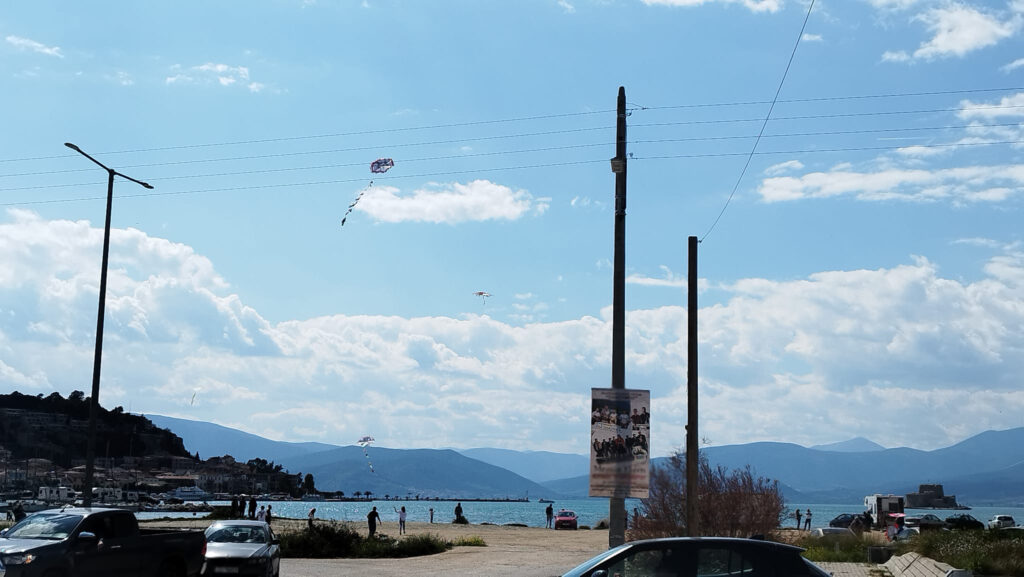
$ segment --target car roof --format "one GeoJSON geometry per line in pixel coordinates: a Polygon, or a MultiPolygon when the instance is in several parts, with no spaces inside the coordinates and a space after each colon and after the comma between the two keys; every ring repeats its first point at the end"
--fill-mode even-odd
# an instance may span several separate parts
{"type": "Polygon", "coordinates": [[[268,523],[258,520],[219,520],[210,525],[210,527],[220,526],[218,527],[237,526],[245,526],[266,527],[268,523]]]}
{"type": "Polygon", "coordinates": [[[784,543],[759,539],[732,537],[667,537],[634,541],[626,543],[621,547],[632,546],[645,546],[649,544],[692,543],[708,543],[741,544],[751,545],[759,547],[784,549],[791,550],[798,552],[805,551],[800,547],[784,543]]]}

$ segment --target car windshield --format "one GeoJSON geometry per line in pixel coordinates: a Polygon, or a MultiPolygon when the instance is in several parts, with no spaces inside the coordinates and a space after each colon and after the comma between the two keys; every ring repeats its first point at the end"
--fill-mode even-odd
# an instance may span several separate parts
{"type": "Polygon", "coordinates": [[[206,538],[208,543],[267,543],[267,537],[266,530],[262,527],[250,525],[230,525],[226,526],[220,525],[214,525],[206,530],[206,538]]]}
{"type": "Polygon", "coordinates": [[[573,511],[563,510],[558,512],[558,516],[561,517],[575,517],[575,513],[573,511]]]}
{"type": "Polygon", "coordinates": [[[58,513],[37,513],[27,517],[12,527],[4,536],[9,539],[35,539],[62,540],[67,538],[82,521],[82,515],[58,513]]]}

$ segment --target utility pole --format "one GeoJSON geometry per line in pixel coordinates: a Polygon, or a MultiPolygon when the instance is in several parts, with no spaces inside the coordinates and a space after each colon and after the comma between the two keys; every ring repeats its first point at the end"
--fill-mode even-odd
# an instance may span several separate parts
{"type": "Polygon", "coordinates": [[[688,241],[688,346],[687,397],[688,419],[686,430],[686,509],[687,535],[691,537],[699,537],[698,510],[698,482],[699,477],[698,416],[697,342],[698,334],[698,295],[697,254],[698,240],[696,236],[689,236],[688,241]]]}
{"type": "Polygon", "coordinates": [[[105,170],[108,174],[103,250],[102,254],[96,334],[92,386],[90,399],[85,478],[83,482],[83,507],[91,507],[94,470],[97,419],[99,408],[99,396],[106,295],[108,260],[110,240],[111,218],[113,191],[115,176],[119,176],[149,189],[153,188],[150,184],[130,177],[106,166],[82,150],[74,144],[66,142],[65,146],[80,154],[105,170]]]}
{"type": "MultiPolygon", "coordinates": [[[[613,289],[612,358],[612,389],[625,389],[624,369],[625,365],[625,229],[626,203],[627,164],[626,141],[626,99],[624,86],[618,89],[617,108],[616,155],[611,161],[612,171],[615,175],[615,203],[613,289]]],[[[609,547],[615,547],[625,543],[625,499],[620,497],[611,497],[609,501],[609,547]]]]}

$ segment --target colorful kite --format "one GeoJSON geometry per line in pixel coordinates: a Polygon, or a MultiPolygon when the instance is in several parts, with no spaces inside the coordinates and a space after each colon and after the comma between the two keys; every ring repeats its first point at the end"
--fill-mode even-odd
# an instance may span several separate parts
{"type": "Polygon", "coordinates": [[[372,173],[378,174],[382,174],[387,172],[390,168],[394,167],[394,161],[390,158],[379,158],[371,163],[370,168],[372,173]]]}
{"type": "Polygon", "coordinates": [[[485,305],[486,303],[486,298],[492,296],[491,294],[485,291],[477,291],[473,293],[473,294],[482,298],[482,299],[485,305]]]}

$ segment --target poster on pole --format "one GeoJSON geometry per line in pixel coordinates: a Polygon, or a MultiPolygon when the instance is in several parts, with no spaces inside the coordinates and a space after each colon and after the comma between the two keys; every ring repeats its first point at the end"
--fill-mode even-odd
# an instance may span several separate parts
{"type": "Polygon", "coordinates": [[[589,495],[595,497],[634,498],[647,498],[649,494],[649,466],[650,394],[648,390],[592,388],[590,483],[589,495]]]}

